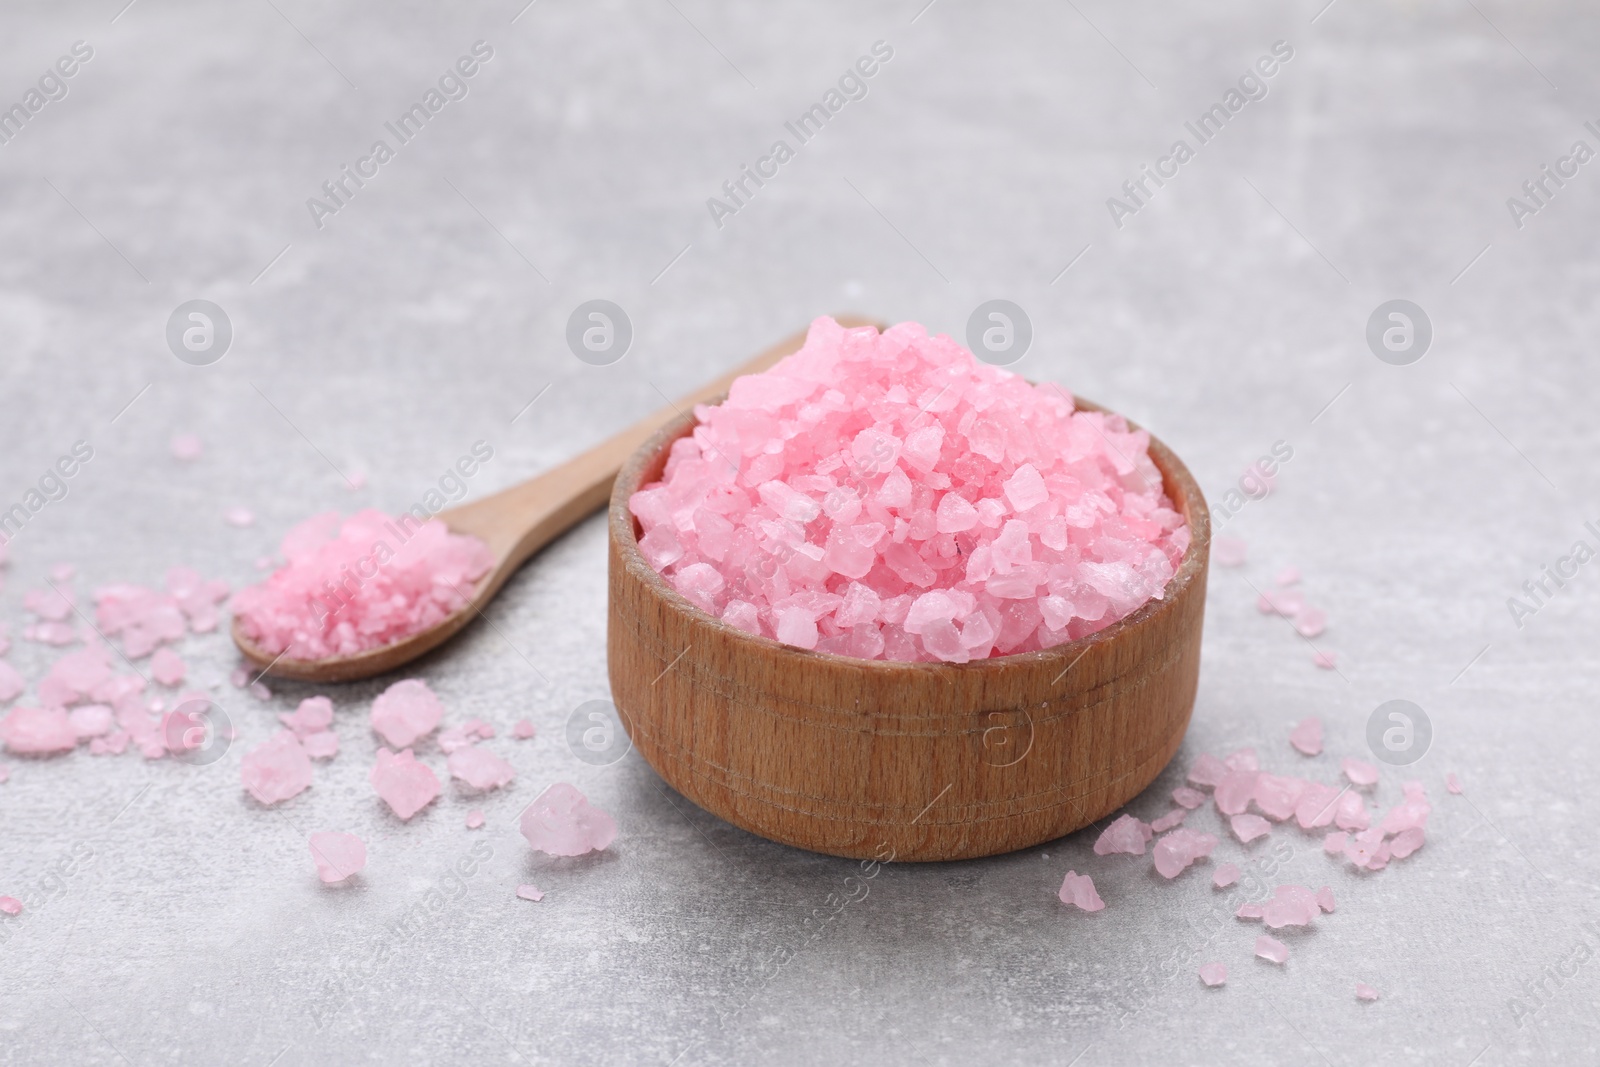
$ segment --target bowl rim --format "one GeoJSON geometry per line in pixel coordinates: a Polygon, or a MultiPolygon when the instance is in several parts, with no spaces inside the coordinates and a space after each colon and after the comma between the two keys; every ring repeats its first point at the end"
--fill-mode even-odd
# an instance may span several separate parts
{"type": "MultiPolygon", "coordinates": [[[[1196,480],[1178,455],[1149,430],[1148,453],[1162,476],[1166,494],[1178,504],[1190,528],[1190,542],[1161,599],[1153,599],[1101,630],[1047,649],[985,657],[962,663],[865,659],[795,647],[762,635],[754,635],[723,622],[683,596],[645,559],[638,546],[637,519],[628,508],[628,498],[641,487],[644,475],[675,441],[691,432],[700,421],[692,409],[661,427],[628,458],[615,479],[608,509],[608,536],[621,557],[621,564],[663,603],[688,614],[696,622],[713,628],[736,648],[743,644],[768,655],[792,655],[832,668],[853,667],[859,670],[935,674],[945,671],[969,673],[1058,664],[1065,660],[1068,669],[1098,644],[1107,644],[1134,630],[1150,626],[1163,615],[1175,610],[1183,590],[1205,574],[1212,534],[1209,507],[1196,480]],[[1181,502],[1170,492],[1175,486],[1181,490],[1181,502]]],[[[1076,411],[1091,411],[1111,415],[1120,413],[1070,392],[1076,411]]],[[[1145,429],[1132,420],[1120,415],[1132,432],[1145,429]]],[[[728,394],[723,394],[705,406],[721,404],[728,394]]]]}

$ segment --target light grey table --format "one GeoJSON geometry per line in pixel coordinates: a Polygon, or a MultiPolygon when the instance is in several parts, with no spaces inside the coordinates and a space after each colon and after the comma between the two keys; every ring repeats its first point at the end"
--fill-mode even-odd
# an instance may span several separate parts
{"type": "Polygon", "coordinates": [[[58,561],[77,564],[79,593],[111,580],[154,583],[177,562],[244,584],[287,526],[318,509],[409,506],[477,439],[495,447],[473,494],[529,477],[828,310],[917,319],[960,337],[980,301],[1008,298],[1027,310],[1035,340],[1017,368],[1128,412],[1179,450],[1215,501],[1277,440],[1294,448],[1273,493],[1228,517],[1222,533],[1249,541],[1248,566],[1213,570],[1200,696],[1183,755],[1130,810],[1152,819],[1194,755],[1256,745],[1270,768],[1334,780],[1340,755],[1366,755],[1369,713],[1394,697],[1425,708],[1435,736],[1420,763],[1385,770],[1380,803],[1420,777],[1436,804],[1425,849],[1377,876],[1356,877],[1288,828],[1254,849],[1218,846],[1265,881],[1332,885],[1340,902],[1279,969],[1250,957],[1256,928],[1227,917],[1203,867],[1168,885],[1142,861],[1093,857],[1092,831],[984,862],[887,868],[862,901],[820,926],[808,918],[855,865],[765,842],[697,810],[632,754],[610,767],[581,763],[563,741],[571,709],[605,695],[603,523],[595,517],[535,560],[476,627],[419,667],[455,718],[535,719],[536,741],[492,743],[518,767],[515,786],[479,802],[452,790],[408,826],[387,817],[369,789],[371,683],[333,690],[344,751],[300,798],[266,811],[240,791],[239,760],[309,688],[285,684],[259,702],[225,683],[237,660],[220,636],[181,649],[238,724],[239,741],[209,767],[121,758],[13,759],[0,795],[0,889],[38,902],[0,928],[0,1061],[7,1064],[464,1062],[607,1063],[1600,1063],[1594,696],[1600,575],[1588,564],[1518,627],[1506,604],[1600,520],[1594,465],[1600,162],[1589,162],[1520,221],[1506,203],[1581,140],[1600,150],[1600,15],[1581,2],[1175,3],[620,3],[312,4],[305,0],[13,2],[0,15],[0,106],[19,102],[78,40],[92,50],[0,151],[0,506],[9,507],[78,439],[95,457],[16,537],[0,606],[17,639],[9,661],[37,676],[54,653],[20,638],[22,596],[58,561]],[[618,817],[622,836],[606,854],[561,863],[530,854],[513,825],[521,806],[552,780],[570,780],[618,817]],[[1294,54],[1165,184],[1115,223],[1108,205],[1279,41],[1294,54]],[[1338,652],[1338,671],[1319,670],[1285,620],[1258,615],[1255,591],[1291,562],[1332,621],[1316,646],[1338,652]],[[592,367],[566,349],[567,316],[592,297],[625,307],[636,335],[622,362],[592,367]],[[163,333],[174,308],[196,298],[223,307],[234,334],[224,359],[204,367],[175,359],[163,333]],[[1425,309],[1434,337],[1420,362],[1381,363],[1364,337],[1373,309],[1402,297],[1425,309]],[[306,831],[353,829],[373,847],[359,886],[325,892],[312,877],[306,831]],[[880,40],[894,53],[813,138],[786,130],[880,40]],[[493,52],[405,144],[386,129],[481,40],[493,52]],[[782,138],[795,153],[730,216],[706,204],[782,138]],[[1066,869],[1093,873],[1109,908],[1089,917],[1054,899],[1066,869]],[[1312,712],[1328,721],[1328,754],[1304,761],[1286,746],[1289,725],[1312,712]],[[306,206],[348,164],[372,175],[331,213],[306,206]],[[207,453],[186,467],[167,454],[174,432],[198,432],[207,453]],[[1234,973],[1225,989],[1203,989],[1194,968],[1216,958],[1234,973]],[[230,506],[259,516],[248,530],[222,523],[230,506]],[[512,895],[531,879],[549,893],[537,906],[512,895]],[[1353,999],[1357,978],[1383,991],[1375,1005],[1353,999]],[[394,158],[361,164],[382,137],[394,158]]]}

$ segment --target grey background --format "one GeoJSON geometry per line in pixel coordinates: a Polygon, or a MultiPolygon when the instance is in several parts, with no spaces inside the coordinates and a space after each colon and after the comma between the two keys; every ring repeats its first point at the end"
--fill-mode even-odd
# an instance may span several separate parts
{"type": "Polygon", "coordinates": [[[409,506],[478,438],[496,449],[470,490],[481,494],[541,471],[824,312],[851,309],[961,335],[975,305],[1002,296],[1029,310],[1036,342],[1016,371],[1063,383],[1148,425],[1185,457],[1214,501],[1275,440],[1295,449],[1275,492],[1224,523],[1252,547],[1247,568],[1213,571],[1200,697],[1181,759],[1129,810],[1152,819],[1194,755],[1257,745],[1268,768],[1333,780],[1340,755],[1363,755],[1370,709],[1401,696],[1428,709],[1434,748],[1409,772],[1385,768],[1379,803],[1419,776],[1436,803],[1426,848],[1374,877],[1355,877],[1290,828],[1248,850],[1225,838],[1216,859],[1250,857],[1264,881],[1332,884],[1341,903],[1279,969],[1250,958],[1257,927],[1228,918],[1204,866],[1169,885],[1140,860],[1092,856],[1092,831],[986,862],[886,868],[864,899],[819,927],[808,919],[856,865],[775,846],[722,823],[668,790],[635,753],[608,769],[580,763],[561,740],[570,709],[605,694],[603,522],[593,517],[530,564],[478,626],[418,667],[458,720],[534,718],[538,739],[490,743],[519,768],[515,786],[477,802],[454,791],[404,826],[370,794],[367,707],[382,682],[332,689],[344,751],[299,798],[262,810],[238,788],[238,758],[310,689],[286,684],[260,703],[223,682],[237,661],[220,635],[180,649],[238,722],[239,743],[209,768],[123,758],[13,759],[0,795],[0,892],[39,897],[0,944],[0,1062],[21,1064],[419,1062],[600,1063],[1597,1063],[1594,831],[1597,582],[1591,565],[1519,630],[1505,603],[1595,520],[1598,161],[1518,231],[1504,203],[1600,118],[1600,14],[1581,2],[1175,2],[711,4],[702,0],[451,4],[9,2],[0,16],[0,102],[10,105],[77,39],[96,55],[0,156],[0,501],[9,506],[74,439],[92,441],[96,458],[15,540],[1,603],[24,674],[41,675],[55,652],[20,640],[21,597],[58,560],[78,564],[80,593],[109,580],[154,583],[176,562],[243,584],[289,524],[319,509],[409,506]],[[479,38],[496,50],[462,101],[452,103],[321,231],[304,203],[479,38]],[[1296,55],[1225,131],[1119,231],[1104,202],[1280,38],[1296,55]],[[719,230],[704,204],[880,38],[896,50],[869,89],[719,230]],[[515,832],[516,812],[553,780],[570,780],[619,819],[616,846],[577,862],[533,856],[515,832]],[[1256,613],[1255,593],[1283,563],[1302,566],[1340,668],[1320,671],[1286,622],[1256,613]],[[1407,368],[1380,364],[1363,342],[1367,315],[1396,296],[1427,308],[1436,334],[1427,358],[1407,368]],[[595,296],[628,308],[636,338],[621,363],[589,367],[564,350],[567,313],[595,296]],[[195,297],[227,309],[236,339],[214,367],[180,364],[162,339],[168,313],[195,297]],[[360,884],[330,892],[315,882],[304,836],[314,828],[356,831],[373,850],[360,884]],[[1054,894],[1069,867],[1093,875],[1109,907],[1093,916],[1062,908],[1054,894]],[[1328,754],[1304,761],[1285,742],[1291,723],[1312,712],[1328,721],[1328,754]],[[183,467],[166,450],[178,430],[204,437],[205,458],[183,467]],[[484,842],[493,854],[458,888],[445,872],[484,842]],[[1215,958],[1234,975],[1221,991],[1200,987],[1194,968],[1215,958]],[[222,524],[234,505],[257,512],[252,529],[222,524]],[[529,879],[549,893],[537,906],[512,896],[529,879]],[[1383,990],[1376,1005],[1353,1000],[1357,978],[1383,990]]]}

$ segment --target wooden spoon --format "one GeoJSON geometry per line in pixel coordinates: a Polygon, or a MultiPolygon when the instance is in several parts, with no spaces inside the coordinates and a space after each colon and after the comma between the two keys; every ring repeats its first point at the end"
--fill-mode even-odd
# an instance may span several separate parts
{"type": "MultiPolygon", "coordinates": [[[[693,406],[725,394],[736,377],[763,371],[802,346],[806,335],[802,331],[638,422],[564,464],[517,485],[436,515],[454,532],[476,536],[487,544],[496,563],[480,581],[469,603],[431,628],[382,647],[348,655],[308,661],[270,654],[244,633],[238,618],[233,619],[232,637],[244,656],[263,673],[282,678],[321,683],[369,678],[397,668],[441,645],[477,617],[515,571],[543,547],[609,500],[614,480],[622,466],[659,428],[687,414],[693,406]]],[[[847,327],[873,324],[859,317],[839,316],[838,321],[847,327]]]]}

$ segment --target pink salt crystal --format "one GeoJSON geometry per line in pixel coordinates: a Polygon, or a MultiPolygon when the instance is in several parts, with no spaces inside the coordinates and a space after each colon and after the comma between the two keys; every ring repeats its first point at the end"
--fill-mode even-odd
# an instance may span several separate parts
{"type": "Polygon", "coordinates": [[[535,728],[531,720],[524,718],[515,723],[513,727],[513,737],[524,740],[533,738],[535,735],[535,728]]]}
{"type": "Polygon", "coordinates": [[[1264,914],[1264,904],[1247,902],[1240,905],[1235,914],[1237,918],[1248,920],[1260,920],[1264,914]]]}
{"type": "Polygon", "coordinates": [[[255,521],[255,514],[247,508],[236,506],[227,510],[224,514],[224,519],[229,525],[241,528],[253,526],[255,521]]]}
{"type": "Polygon", "coordinates": [[[1172,879],[1197,860],[1209,856],[1219,840],[1213,835],[1184,828],[1174,830],[1157,840],[1152,850],[1156,870],[1165,878],[1172,879]]]}
{"type": "Polygon", "coordinates": [[[1290,618],[1294,617],[1305,607],[1303,593],[1296,589],[1280,589],[1261,594],[1257,602],[1257,610],[1263,614],[1276,614],[1290,618]]]}
{"type": "Polygon", "coordinates": [[[1188,772],[1188,780],[1195,785],[1214,787],[1220,784],[1229,769],[1222,761],[1207,753],[1202,753],[1188,772]]]}
{"type": "Polygon", "coordinates": [[[1384,833],[1380,828],[1375,827],[1354,835],[1346,844],[1344,851],[1346,858],[1358,868],[1369,868],[1376,859],[1379,863],[1379,870],[1386,861],[1388,853],[1383,847],[1384,833]]]}
{"type": "Polygon", "coordinates": [[[1422,846],[1425,839],[1425,831],[1418,827],[1410,827],[1399,832],[1389,844],[1391,857],[1398,859],[1406,858],[1422,846]]]}
{"type": "Polygon", "coordinates": [[[457,750],[449,755],[447,765],[451,775],[478,790],[488,790],[502,787],[514,779],[515,771],[508,762],[486,749],[474,745],[457,750]]]}
{"type": "Polygon", "coordinates": [[[1446,779],[1447,790],[1452,794],[1458,795],[1462,793],[1462,787],[1457,775],[1453,772],[1448,772],[1445,777],[1446,779]]]}
{"type": "Polygon", "coordinates": [[[241,764],[241,777],[245,789],[261,804],[271,805],[296,796],[312,784],[312,769],[310,759],[295,734],[287,730],[282,730],[244,755],[241,764]]]}
{"type": "Polygon", "coordinates": [[[21,755],[45,755],[70,751],[76,747],[78,739],[66,711],[60,708],[31,708],[17,705],[0,721],[0,739],[11,752],[21,755]]]}
{"type": "Polygon", "coordinates": [[[1385,813],[1381,826],[1385,834],[1397,834],[1401,831],[1412,828],[1422,829],[1426,827],[1428,817],[1431,812],[1431,806],[1424,797],[1409,797],[1385,813]]]}
{"type": "Polygon", "coordinates": [[[1323,747],[1323,724],[1319,717],[1310,716],[1299,723],[1290,734],[1290,742],[1292,746],[1306,756],[1314,756],[1319,754],[1323,747]]]}
{"type": "Polygon", "coordinates": [[[466,732],[484,740],[493,739],[496,735],[496,730],[492,725],[479,718],[471,718],[462,726],[466,732]]]}
{"type": "Polygon", "coordinates": [[[308,756],[314,760],[328,760],[334,758],[339,750],[339,741],[337,735],[329,731],[322,731],[303,736],[302,743],[308,756]]]}
{"type": "Polygon", "coordinates": [[[1375,784],[1378,780],[1379,774],[1378,770],[1373,764],[1347,757],[1341,760],[1341,767],[1342,771],[1352,784],[1359,786],[1367,786],[1375,784]]]}
{"type": "Polygon", "coordinates": [[[1240,870],[1235,864],[1225,863],[1218,866],[1213,877],[1213,883],[1216,888],[1225,888],[1236,883],[1240,875],[1240,870]]]}
{"type": "Polygon", "coordinates": [[[1275,929],[1290,925],[1295,926],[1309,925],[1321,912],[1317,896],[1308,886],[1279,885],[1275,890],[1273,898],[1263,906],[1263,920],[1268,927],[1275,929]]]}
{"type": "Polygon", "coordinates": [[[141,755],[147,760],[157,760],[163,758],[167,753],[166,747],[159,740],[148,740],[140,746],[141,755]]]}
{"type": "Polygon", "coordinates": [[[419,679],[406,679],[393,684],[375,699],[372,705],[370,717],[372,727],[392,748],[406,748],[433,731],[439,724],[443,715],[443,706],[425,682],[419,679]]]}
{"type": "Polygon", "coordinates": [[[76,736],[80,741],[101,737],[111,731],[114,722],[113,711],[109,706],[95,704],[76,707],[69,714],[69,721],[76,736]]]}
{"type": "Polygon", "coordinates": [[[187,669],[183,660],[168,648],[162,647],[155,651],[151,660],[151,674],[158,683],[167,686],[176,686],[181,684],[185,678],[187,669]]]}
{"type": "Polygon", "coordinates": [[[1324,827],[1335,821],[1338,804],[1342,802],[1341,791],[1333,787],[1307,782],[1296,805],[1295,818],[1302,829],[1309,830],[1324,827]]]}
{"type": "Polygon", "coordinates": [[[1172,810],[1150,823],[1152,832],[1159,834],[1179,825],[1183,822],[1188,813],[1188,809],[1180,807],[1172,810]]]}
{"type": "Polygon", "coordinates": [[[0,912],[13,916],[19,915],[23,909],[21,901],[16,898],[8,896],[0,896],[0,912]]]}
{"type": "Polygon", "coordinates": [[[1124,814],[1110,824],[1101,834],[1093,847],[1095,854],[1100,855],[1121,854],[1144,855],[1145,845],[1150,836],[1144,831],[1142,822],[1129,814],[1124,814]]]}
{"type": "Polygon", "coordinates": [[[69,593],[66,597],[57,589],[33,589],[26,592],[24,598],[24,608],[43,620],[59,622],[71,617],[74,611],[74,605],[69,593]]]}
{"type": "Polygon", "coordinates": [[[1259,775],[1257,771],[1229,770],[1214,791],[1213,800],[1219,812],[1225,815],[1235,815],[1244,812],[1248,806],[1255,792],[1259,775]]]}
{"type": "Polygon", "coordinates": [[[244,634],[273,655],[286,652],[298,659],[317,659],[381,647],[435,625],[464,606],[494,562],[486,544],[475,538],[451,533],[439,518],[419,524],[409,516],[398,520],[368,508],[342,522],[335,511],[314,516],[288,531],[280,548],[286,563],[261,583],[241,590],[233,599],[234,618],[244,634]],[[338,594],[328,592],[330,582],[338,594]]]}
{"type": "Polygon", "coordinates": [[[8,702],[14,699],[26,689],[26,681],[18,671],[8,663],[0,662],[0,703],[8,702]]]}
{"type": "Polygon", "coordinates": [[[1322,912],[1330,914],[1335,911],[1335,899],[1331,887],[1324,886],[1318,890],[1315,897],[1317,905],[1322,912]]]}
{"type": "Polygon", "coordinates": [[[1075,906],[1087,912],[1096,912],[1104,909],[1105,905],[1096,890],[1091,877],[1087,875],[1079,875],[1074,871],[1068,871],[1058,892],[1058,896],[1062,903],[1075,906]]]}
{"type": "Polygon", "coordinates": [[[1338,800],[1335,823],[1341,830],[1352,831],[1360,831],[1368,829],[1370,822],[1370,816],[1366,808],[1364,799],[1360,794],[1347,790],[1338,800]]]}
{"type": "Polygon", "coordinates": [[[236,688],[244,689],[249,683],[249,672],[245,667],[241,666],[236,668],[229,674],[229,683],[236,688]]]}
{"type": "Polygon", "coordinates": [[[1349,836],[1347,832],[1340,831],[1326,834],[1323,841],[1323,849],[1327,854],[1336,856],[1344,854],[1349,836]]]}
{"type": "Polygon", "coordinates": [[[9,767],[3,764],[0,764],[0,784],[5,784],[9,779],[10,772],[9,767]]]}
{"type": "Polygon", "coordinates": [[[1180,786],[1173,791],[1172,796],[1173,801],[1184,808],[1191,810],[1197,809],[1205,803],[1205,795],[1186,786],[1180,786]]]}
{"type": "Polygon", "coordinates": [[[523,884],[518,887],[516,894],[519,898],[535,902],[542,901],[544,894],[536,885],[528,884],[523,884]]]}
{"type": "Polygon", "coordinates": [[[317,733],[328,731],[331,727],[333,720],[333,706],[331,700],[324,696],[312,696],[302,700],[294,713],[280,713],[278,717],[281,723],[303,739],[317,733]]]}
{"type": "Polygon", "coordinates": [[[1326,624],[1326,613],[1323,609],[1308,605],[1302,605],[1293,615],[1295,630],[1304,637],[1311,638],[1319,636],[1324,632],[1326,624]]]}
{"type": "Polygon", "coordinates": [[[1280,569],[1275,576],[1275,583],[1280,586],[1290,586],[1300,583],[1302,575],[1300,571],[1296,566],[1289,565],[1280,569]]]}
{"type": "Polygon", "coordinates": [[[320,880],[326,884],[338,883],[362,871],[367,864],[367,849],[363,841],[355,835],[341,832],[322,831],[312,833],[309,838],[309,846],[320,880]]]}
{"type": "Polygon", "coordinates": [[[1322,669],[1335,669],[1337,665],[1337,657],[1335,652],[1323,652],[1319,651],[1313,654],[1312,660],[1313,664],[1322,669]]]}
{"type": "Polygon", "coordinates": [[[616,838],[617,828],[611,816],[590,804],[581,792],[568,783],[555,783],[543,791],[523,812],[520,819],[520,831],[532,848],[556,856],[576,856],[595,850],[604,850],[616,838]]]}
{"type": "Polygon", "coordinates": [[[63,646],[75,643],[78,639],[78,634],[75,628],[65,622],[44,622],[26,627],[22,635],[28,640],[55,646],[63,646]]]}
{"type": "Polygon", "coordinates": [[[191,433],[183,433],[172,436],[169,446],[172,456],[180,461],[191,461],[199,458],[203,451],[203,444],[198,435],[191,433]]]}
{"type": "Polygon", "coordinates": [[[1225,984],[1228,974],[1226,966],[1218,961],[1201,965],[1199,969],[1199,976],[1207,987],[1216,987],[1225,984]]]}
{"type": "Polygon", "coordinates": [[[1300,799],[1309,783],[1297,778],[1262,773],[1258,777],[1251,797],[1263,813],[1275,821],[1282,821],[1294,815],[1300,799]]]}
{"type": "Polygon", "coordinates": [[[1282,942],[1268,935],[1262,935],[1257,938],[1255,945],[1255,955],[1259,957],[1280,965],[1286,963],[1289,957],[1289,950],[1282,942]]]}
{"type": "Polygon", "coordinates": [[[1247,747],[1236,751],[1225,758],[1224,763],[1231,770],[1256,771],[1260,769],[1258,756],[1254,748],[1247,747]]]}
{"type": "Polygon", "coordinates": [[[1248,546],[1244,540],[1236,537],[1218,536],[1213,540],[1212,551],[1213,557],[1219,565],[1227,567],[1237,567],[1246,563],[1248,556],[1248,546]]]}
{"type": "Polygon", "coordinates": [[[1266,820],[1253,814],[1244,813],[1232,816],[1230,820],[1230,828],[1241,843],[1248,843],[1271,832],[1271,824],[1266,820]]]}
{"type": "Polygon", "coordinates": [[[465,824],[468,829],[479,829],[485,825],[485,817],[482,811],[474,810],[469,812],[466,818],[465,824]]]}
{"type": "Polygon", "coordinates": [[[401,820],[408,820],[437,797],[440,791],[439,781],[432,770],[415,759],[412,750],[408,748],[397,754],[386,748],[379,747],[375,765],[370,774],[370,781],[377,793],[401,820]]]}
{"type": "Polygon", "coordinates": [[[1355,995],[1359,1000],[1371,1002],[1379,999],[1379,992],[1374,988],[1359,981],[1355,983],[1355,995]]]}

